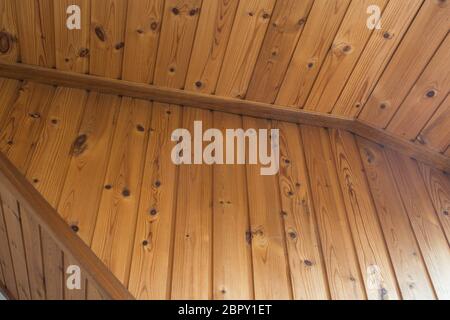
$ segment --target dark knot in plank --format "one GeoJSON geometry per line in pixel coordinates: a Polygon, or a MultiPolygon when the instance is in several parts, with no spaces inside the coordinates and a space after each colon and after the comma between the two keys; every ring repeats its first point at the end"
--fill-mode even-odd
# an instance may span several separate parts
{"type": "Polygon", "coordinates": [[[80,155],[86,150],[87,146],[86,141],[87,143],[87,135],[85,134],[81,134],[83,135],[78,136],[74,143],[73,144],[72,151],[72,155],[76,157],[80,155]]]}

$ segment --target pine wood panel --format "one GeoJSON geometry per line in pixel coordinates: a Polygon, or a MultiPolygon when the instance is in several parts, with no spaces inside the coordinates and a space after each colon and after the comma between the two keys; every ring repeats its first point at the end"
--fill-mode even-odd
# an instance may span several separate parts
{"type": "Polygon", "coordinates": [[[20,54],[19,44],[18,37],[18,32],[16,10],[16,0],[2,0],[0,3],[0,60],[15,62],[19,60],[20,54]]]}
{"type": "Polygon", "coordinates": [[[45,283],[46,293],[46,299],[51,300],[64,300],[64,291],[65,285],[64,276],[65,272],[63,260],[63,253],[53,239],[46,233],[42,233],[41,236],[42,247],[43,267],[45,283]],[[59,277],[55,275],[61,275],[59,277]]]}
{"type": "Polygon", "coordinates": [[[0,78],[0,124],[2,124],[3,119],[7,114],[10,109],[10,106],[18,96],[20,85],[21,87],[21,82],[19,81],[8,79],[0,78]]]}
{"type": "Polygon", "coordinates": [[[86,73],[89,71],[90,35],[90,0],[54,0],[55,40],[55,46],[56,68],[63,70],[82,73],[86,73]],[[67,9],[72,5],[77,5],[80,9],[81,29],[69,30],[66,23],[68,18],[71,14],[67,14],[67,9]]]}
{"type": "Polygon", "coordinates": [[[92,242],[92,249],[97,255],[122,283],[127,284],[129,276],[133,243],[136,225],[145,156],[147,146],[151,111],[151,103],[147,101],[128,98],[122,98],[119,114],[104,185],[105,186],[101,199],[92,242]]]}
{"type": "Polygon", "coordinates": [[[128,1],[124,56],[123,61],[123,70],[122,79],[132,81],[146,83],[153,83],[155,64],[157,55],[164,3],[164,0],[133,0],[128,1]]]}
{"type": "Polygon", "coordinates": [[[3,245],[0,245],[0,263],[4,278],[4,283],[5,287],[14,297],[18,297],[18,292],[12,259],[9,245],[4,245],[9,243],[9,241],[5,222],[4,215],[3,205],[3,201],[1,201],[0,210],[0,243],[3,245]]]}
{"type": "Polygon", "coordinates": [[[371,192],[376,206],[386,242],[391,258],[403,299],[435,299],[435,294],[432,286],[418,246],[399,192],[386,156],[383,148],[372,142],[358,138],[358,144],[360,148],[360,152],[367,175],[371,192]]]}

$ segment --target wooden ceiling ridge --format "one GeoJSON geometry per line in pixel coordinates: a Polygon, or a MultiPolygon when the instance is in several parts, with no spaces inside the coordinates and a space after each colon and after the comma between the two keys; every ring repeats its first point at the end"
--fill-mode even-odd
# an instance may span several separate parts
{"type": "Polygon", "coordinates": [[[340,129],[346,130],[355,134],[402,153],[446,172],[450,172],[450,157],[432,150],[427,149],[422,146],[375,127],[366,122],[346,116],[326,114],[278,105],[199,93],[121,80],[112,79],[89,75],[57,70],[38,66],[15,63],[0,62],[0,77],[32,81],[58,86],[63,86],[95,91],[99,92],[149,100],[172,104],[188,106],[249,116],[290,122],[307,125],[340,129]]]}

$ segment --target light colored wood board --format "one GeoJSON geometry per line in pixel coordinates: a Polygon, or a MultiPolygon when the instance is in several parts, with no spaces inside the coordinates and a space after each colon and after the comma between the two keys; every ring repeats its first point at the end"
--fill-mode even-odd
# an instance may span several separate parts
{"type": "Polygon", "coordinates": [[[247,91],[257,60],[271,17],[275,4],[275,0],[249,0],[240,2],[237,11],[231,35],[218,81],[215,93],[222,96],[230,96],[236,98],[245,98],[247,91]]]}
{"type": "Polygon", "coordinates": [[[348,224],[347,214],[337,174],[328,133],[326,129],[302,126],[301,130],[305,151],[312,193],[324,258],[330,290],[332,298],[337,300],[348,299],[365,299],[366,295],[351,234],[350,228],[348,224]]]}
{"type": "Polygon", "coordinates": [[[0,47],[0,60],[15,62],[19,61],[20,55],[18,32],[16,10],[16,0],[2,0],[0,3],[0,40],[2,44],[0,47]]]}
{"type": "Polygon", "coordinates": [[[81,272],[80,277],[80,282],[81,286],[80,289],[74,288],[76,289],[69,289],[68,284],[69,279],[68,278],[71,274],[66,272],[69,271],[69,267],[79,267],[78,263],[68,252],[63,254],[64,275],[63,279],[64,283],[63,282],[64,290],[64,300],[69,300],[71,301],[76,300],[74,301],[86,300],[87,294],[87,282],[85,273],[80,269],[81,272]]]}
{"type": "MultiPolygon", "coordinates": [[[[431,118],[448,94],[450,90],[450,35],[446,39],[442,44],[408,95],[405,101],[400,105],[399,109],[388,126],[387,130],[397,135],[409,140],[415,140],[420,132],[431,118]]],[[[444,129],[444,133],[450,131],[444,129]]]]}
{"type": "MultiPolygon", "coordinates": [[[[212,208],[212,169],[211,165],[180,165],[179,172],[176,209],[173,263],[171,299],[212,299],[212,251],[213,247],[212,230],[213,213],[212,208]]],[[[203,131],[212,127],[212,115],[210,111],[192,108],[184,108],[183,114],[182,128],[188,129],[193,135],[194,121],[202,121],[203,131]]]]}
{"type": "Polygon", "coordinates": [[[44,275],[46,290],[46,300],[64,300],[64,275],[65,273],[63,261],[63,253],[53,239],[44,231],[41,235],[42,247],[43,265],[44,275]]]}
{"type": "Polygon", "coordinates": [[[389,162],[406,210],[408,214],[410,222],[420,248],[437,296],[441,300],[450,300],[450,267],[450,248],[445,236],[441,225],[436,215],[435,209],[420,173],[417,162],[405,156],[398,154],[391,150],[386,150],[386,152],[389,162]]]}
{"type": "Polygon", "coordinates": [[[2,199],[0,199],[0,263],[4,278],[4,284],[6,289],[8,290],[12,297],[10,298],[18,299],[19,297],[14,270],[14,266],[12,260],[9,242],[7,230],[4,217],[4,207],[2,199]]]}
{"type": "Polygon", "coordinates": [[[6,228],[8,236],[9,244],[16,282],[18,294],[18,299],[23,300],[30,300],[31,296],[29,283],[28,274],[23,236],[21,224],[21,216],[18,203],[15,197],[7,190],[2,185],[0,188],[0,196],[2,200],[3,214],[6,228]]]}
{"type": "Polygon", "coordinates": [[[164,0],[132,0],[128,1],[127,18],[123,64],[123,70],[122,79],[132,81],[146,83],[152,83],[154,75],[155,65],[157,54],[162,20],[162,16],[164,5],[164,0]]]}
{"type": "Polygon", "coordinates": [[[199,18],[202,0],[166,0],[163,15],[163,19],[154,78],[154,83],[161,86],[173,88],[183,89],[185,84],[186,75],[188,70],[191,53],[196,30],[199,18]]]}
{"type": "Polygon", "coordinates": [[[334,105],[359,59],[369,39],[372,34],[372,30],[367,27],[367,10],[372,4],[383,10],[388,1],[386,0],[363,0],[361,1],[353,1],[350,5],[328,53],[327,54],[304,107],[309,110],[315,110],[321,112],[327,113],[331,112],[334,105]]]}
{"type": "Polygon", "coordinates": [[[422,4],[424,0],[412,0],[406,5],[401,1],[390,1],[387,5],[382,15],[381,29],[375,29],[363,52],[333,109],[333,114],[339,114],[354,117],[358,116],[373,90],[399,44],[422,4]]]}
{"type": "Polygon", "coordinates": [[[361,156],[368,180],[370,188],[378,214],[386,242],[391,258],[403,299],[410,300],[435,299],[435,295],[425,266],[405,209],[402,204],[402,200],[398,190],[390,167],[383,148],[376,144],[361,138],[357,139],[361,156]]]}
{"type": "Polygon", "coordinates": [[[19,44],[21,49],[21,62],[29,64],[39,65],[50,68],[54,68],[56,64],[55,55],[55,46],[54,15],[53,0],[24,0],[22,1],[15,1],[17,13],[16,14],[18,21],[19,44]]]}
{"type": "Polygon", "coordinates": [[[302,142],[298,125],[282,122],[273,122],[273,127],[280,130],[280,171],[278,176],[281,199],[281,206],[284,222],[284,226],[293,292],[293,298],[299,300],[325,300],[330,298],[326,274],[317,227],[315,214],[302,142]]]}
{"type": "Polygon", "coordinates": [[[304,1],[288,0],[288,1],[277,1],[274,10],[256,65],[249,87],[246,97],[246,99],[270,103],[274,103],[278,92],[294,52],[303,30],[313,3],[311,0],[304,1]]]}
{"type": "Polygon", "coordinates": [[[26,174],[27,178],[49,203],[55,208],[57,207],[64,182],[70,162],[72,145],[75,140],[81,118],[83,114],[87,93],[82,90],[60,87],[57,90],[51,103],[47,118],[42,132],[36,145],[35,151],[26,174]]]}
{"type": "Polygon", "coordinates": [[[17,98],[19,93],[19,89],[21,85],[22,85],[20,81],[9,79],[0,78],[0,124],[2,124],[3,119],[8,113],[11,107],[11,105],[17,98]]]}
{"type": "Polygon", "coordinates": [[[288,68],[287,72],[277,96],[276,103],[280,105],[289,106],[297,108],[303,107],[307,99],[309,93],[320,70],[322,64],[337,32],[351,0],[317,0],[314,4],[309,15],[303,32],[288,68]]]}
{"type": "Polygon", "coordinates": [[[44,274],[42,256],[40,229],[39,225],[30,213],[25,208],[21,208],[21,221],[23,233],[23,238],[26,255],[26,259],[28,271],[28,275],[30,287],[31,298],[34,300],[46,300],[46,291],[44,279],[44,274]]]}
{"type": "MultiPolygon", "coordinates": [[[[262,176],[260,170],[262,166],[246,164],[247,173],[248,199],[249,205],[250,225],[253,266],[255,299],[274,299],[276,300],[293,298],[292,287],[283,221],[278,182],[277,176],[262,176]]],[[[272,129],[270,121],[256,118],[244,117],[243,122],[244,130],[272,129]]],[[[256,152],[256,150],[249,150],[249,152],[256,152]]]]}
{"type": "MultiPolygon", "coordinates": [[[[245,165],[214,165],[213,170],[213,286],[213,298],[217,300],[238,300],[253,299],[254,295],[251,248],[251,244],[247,241],[249,229],[249,219],[245,165]]],[[[242,129],[242,118],[236,115],[214,112],[213,117],[214,128],[220,129],[225,138],[227,129],[242,129]]],[[[221,152],[226,155],[225,147],[221,152]]]]}
{"type": "Polygon", "coordinates": [[[98,213],[91,247],[94,252],[123,284],[127,284],[129,277],[137,216],[148,137],[151,112],[151,102],[128,98],[122,98],[118,120],[108,164],[104,186],[108,186],[103,190],[98,213]]]}
{"type": "Polygon", "coordinates": [[[91,1],[90,51],[90,61],[89,70],[90,74],[100,76],[117,79],[121,79],[125,36],[127,4],[127,0],[104,0],[100,1],[91,1]]]}
{"type": "Polygon", "coordinates": [[[381,77],[358,118],[381,128],[385,128],[406,97],[416,81],[448,33],[450,12],[450,4],[446,2],[434,1],[425,1],[411,26],[406,34],[392,59],[381,77]]]}
{"type": "Polygon", "coordinates": [[[446,174],[429,166],[419,163],[419,167],[426,186],[428,192],[435,209],[438,217],[440,221],[448,242],[450,243],[450,177],[446,174]]]}
{"type": "Polygon", "coordinates": [[[434,115],[426,125],[417,138],[416,142],[422,145],[424,145],[428,148],[438,152],[445,152],[447,147],[450,145],[450,130],[447,129],[450,128],[450,95],[449,94],[445,100],[442,103],[434,115]]]}
{"type": "Polygon", "coordinates": [[[344,200],[347,210],[347,215],[353,237],[362,275],[365,285],[367,295],[369,300],[397,300],[401,297],[399,293],[395,276],[389,254],[387,249],[375,206],[373,202],[356,142],[354,136],[350,133],[332,129],[330,132],[331,143],[344,200]]]}
{"type": "Polygon", "coordinates": [[[221,0],[217,1],[203,1],[195,39],[188,71],[187,76],[185,89],[193,91],[212,94],[215,91],[220,72],[235,18],[237,8],[239,4],[239,0],[221,0]]]}
{"type": "Polygon", "coordinates": [[[138,214],[135,240],[133,250],[129,286],[129,290],[137,299],[148,300],[158,299],[162,300],[170,298],[171,288],[171,265],[173,258],[173,245],[177,180],[178,168],[172,163],[171,154],[173,144],[170,138],[173,131],[179,128],[181,124],[181,108],[173,105],[154,103],[152,110],[152,119],[150,127],[150,136],[147,151],[138,214]],[[147,245],[142,244],[147,240],[147,245]]]}
{"type": "Polygon", "coordinates": [[[74,140],[70,154],[70,164],[62,191],[61,198],[58,208],[58,212],[70,226],[76,226],[78,235],[87,245],[91,245],[98,210],[103,189],[107,165],[109,158],[120,101],[119,96],[105,95],[94,92],[90,92],[86,103],[86,107],[78,133],[78,137],[74,140]]]}
{"type": "Polygon", "coordinates": [[[55,46],[56,68],[58,69],[83,73],[88,73],[89,69],[90,27],[90,0],[56,0],[54,3],[55,37],[55,46]],[[67,19],[75,13],[67,13],[68,8],[74,4],[80,8],[81,29],[74,29],[70,30],[67,26],[67,19]]]}
{"type": "Polygon", "coordinates": [[[16,167],[20,172],[25,173],[35,150],[35,146],[42,131],[55,90],[54,87],[31,82],[25,82],[20,89],[17,100],[13,103],[7,115],[0,124],[0,149],[16,167]]]}

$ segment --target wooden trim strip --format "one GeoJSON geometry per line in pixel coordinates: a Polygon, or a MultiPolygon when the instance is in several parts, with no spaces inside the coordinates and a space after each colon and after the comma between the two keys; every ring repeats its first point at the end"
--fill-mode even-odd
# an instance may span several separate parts
{"type": "Polygon", "coordinates": [[[347,130],[363,137],[398,151],[441,170],[450,172],[450,158],[421,146],[374,127],[365,122],[344,116],[326,114],[277,105],[205,94],[169,88],[164,88],[152,85],[137,83],[63,71],[25,64],[0,62],[0,77],[34,81],[52,85],[64,86],[113,94],[151,100],[171,104],[175,104],[262,118],[291,122],[299,124],[332,128],[347,130]]]}
{"type": "Polygon", "coordinates": [[[96,285],[108,295],[108,298],[115,300],[133,300],[132,296],[128,291],[110,271],[106,267],[86,244],[77,236],[73,232],[56,211],[1,152],[0,154],[0,183],[7,189],[12,191],[22,207],[30,213],[43,230],[49,234],[58,246],[66,252],[70,253],[87,275],[96,282],[96,285]]]}

